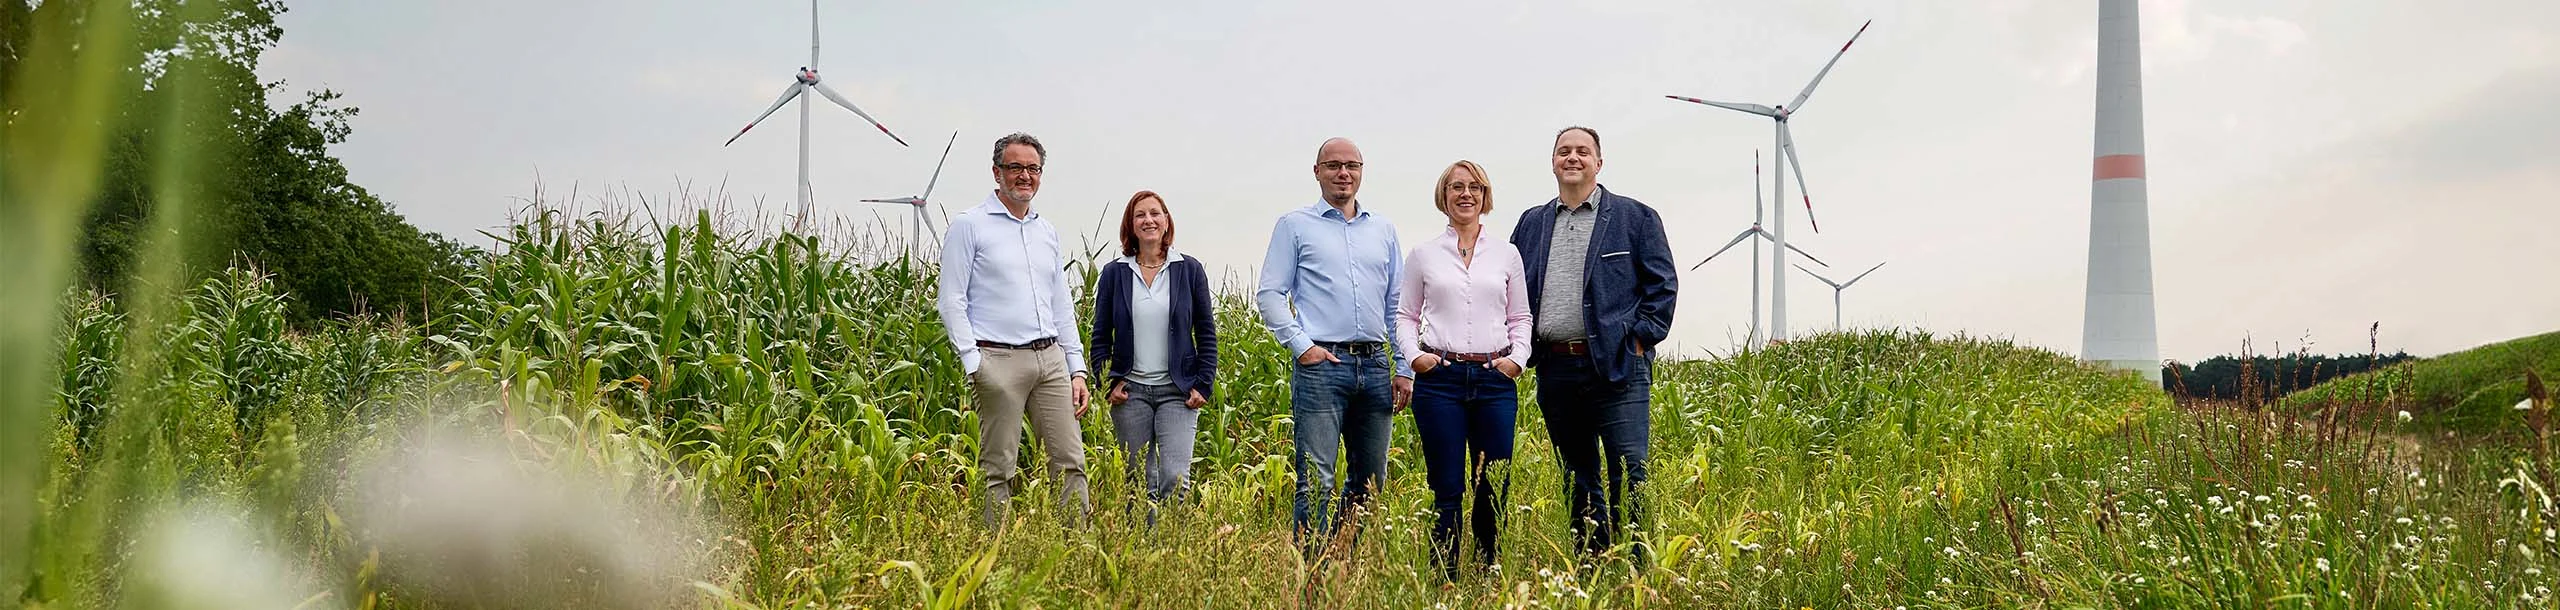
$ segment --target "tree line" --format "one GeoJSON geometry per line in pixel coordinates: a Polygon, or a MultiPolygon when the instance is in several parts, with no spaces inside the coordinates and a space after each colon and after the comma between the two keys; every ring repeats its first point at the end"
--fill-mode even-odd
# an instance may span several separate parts
{"type": "Polygon", "coordinates": [[[2165,390],[2178,397],[2230,400],[2249,398],[2269,400],[2337,378],[2352,375],[2414,359],[2404,351],[2390,354],[2346,354],[2334,355],[2296,354],[2273,356],[2218,356],[2193,364],[2173,362],[2164,366],[2162,377],[2165,390]]]}
{"type": "MultiPolygon", "coordinates": [[[[291,316],[299,323],[360,311],[417,317],[453,290],[451,281],[477,254],[474,248],[407,223],[388,203],[350,180],[346,168],[328,149],[346,140],[358,110],[331,90],[293,92],[282,82],[260,82],[256,73],[259,59],[283,34],[275,19],[286,10],[281,0],[0,0],[0,91],[6,91],[37,70],[65,70],[68,66],[31,66],[38,57],[69,57],[68,53],[36,53],[35,45],[81,45],[87,41],[34,39],[33,31],[74,32],[98,1],[132,2],[134,25],[116,85],[116,107],[100,119],[109,136],[98,197],[82,224],[79,280],[86,288],[109,294],[127,290],[159,196],[185,196],[189,245],[178,255],[188,283],[237,263],[255,265],[295,297],[291,316]],[[185,164],[188,180],[159,180],[163,171],[185,164]],[[169,86],[186,78],[188,87],[169,86]]],[[[70,117],[33,115],[24,96],[0,96],[0,138],[18,130],[59,126],[70,117]]]]}

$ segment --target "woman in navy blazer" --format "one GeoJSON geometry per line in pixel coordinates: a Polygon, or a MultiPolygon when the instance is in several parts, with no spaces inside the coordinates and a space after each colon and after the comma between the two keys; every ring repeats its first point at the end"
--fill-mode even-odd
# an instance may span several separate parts
{"type": "Polygon", "coordinates": [[[1158,504],[1177,497],[1187,486],[1188,472],[1197,433],[1198,412],[1214,394],[1217,343],[1210,288],[1202,262],[1173,251],[1174,224],[1162,198],[1152,191],[1139,191],[1126,204],[1120,230],[1123,257],[1103,267],[1093,301],[1093,329],[1088,351],[1092,370],[1103,372],[1115,435],[1124,449],[1131,481],[1143,479],[1149,499],[1158,504]]]}

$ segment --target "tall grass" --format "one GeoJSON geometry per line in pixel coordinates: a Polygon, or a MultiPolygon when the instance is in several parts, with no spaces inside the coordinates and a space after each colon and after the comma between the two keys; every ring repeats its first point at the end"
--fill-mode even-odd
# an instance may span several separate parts
{"type": "MultiPolygon", "coordinates": [[[[0,161],[0,247],[27,271],[1,278],[0,389],[0,591],[31,607],[1068,607],[2552,607],[2555,530],[2548,393],[2527,415],[2529,443],[2423,440],[2386,422],[2294,417],[2260,404],[2180,408],[2140,380],[2004,341],[1906,330],[1827,334],[1714,362],[1664,363],[1655,383],[1647,563],[1622,550],[1587,559],[1566,539],[1561,472],[1533,401],[1522,410],[1498,570],[1444,587],[1425,563],[1428,500],[1410,424],[1399,422],[1378,504],[1340,561],[1308,564],[1289,538],[1288,355],[1261,328],[1233,278],[1214,315],[1222,332],[1220,396],[1203,415],[1194,496],[1150,528],[1110,443],[1092,442],[1098,514],[1089,527],[1066,528],[1038,502],[994,533],[978,526],[973,496],[976,415],[932,307],[933,267],[813,236],[758,235],[699,198],[588,212],[544,201],[495,236],[502,246],[456,282],[464,296],[432,320],[340,319],[312,329],[288,327],[289,296],[248,263],[190,282],[169,263],[183,248],[189,150],[155,184],[157,229],[140,276],[113,296],[66,289],[72,229],[94,191],[97,155],[128,4],[99,2],[82,32],[37,32],[71,50],[8,91],[71,121],[11,126],[0,161]]],[[[1110,438],[1099,417],[1084,422],[1085,439],[1110,438]]]]}

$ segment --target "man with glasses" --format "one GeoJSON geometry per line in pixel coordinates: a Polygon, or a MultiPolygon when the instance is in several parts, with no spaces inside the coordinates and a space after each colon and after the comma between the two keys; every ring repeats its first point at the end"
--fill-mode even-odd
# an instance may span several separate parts
{"type": "Polygon", "coordinates": [[[1324,141],[1313,169],[1321,194],[1321,202],[1286,213],[1278,219],[1262,266],[1256,298],[1260,316],[1275,337],[1296,356],[1292,375],[1293,459],[1297,485],[1293,501],[1293,529],[1304,551],[1312,555],[1343,521],[1364,504],[1383,478],[1392,415],[1410,393],[1410,372],[1392,360],[1389,350],[1400,281],[1402,251],[1393,225],[1357,200],[1364,164],[1359,149],[1345,138],[1324,141]],[[1333,509],[1336,449],[1343,450],[1347,475],[1341,485],[1340,515],[1333,509]]]}
{"type": "Polygon", "coordinates": [[[1078,419],[1087,411],[1086,365],[1057,231],[1030,206],[1040,186],[1046,148],[1030,134],[1014,133],[995,142],[993,174],[998,187],[982,204],[952,218],[940,258],[938,309],[975,394],[979,419],[979,468],[983,481],[983,518],[990,529],[1003,527],[1015,489],[1025,419],[1037,429],[1052,476],[1057,477],[1062,521],[1079,524],[1090,510],[1078,419]]]}
{"type": "MultiPolygon", "coordinates": [[[[1569,527],[1588,554],[1596,556],[1612,548],[1623,529],[1641,525],[1640,486],[1646,478],[1653,348],[1666,338],[1675,307],[1677,277],[1658,213],[1638,201],[1608,191],[1596,182],[1602,159],[1596,130],[1578,126],[1559,131],[1549,152],[1559,197],[1524,211],[1510,239],[1524,258],[1533,321],[1531,365],[1538,371],[1537,401],[1568,477],[1569,527]]],[[[1643,559],[1642,541],[1630,541],[1637,562],[1643,559]]]]}

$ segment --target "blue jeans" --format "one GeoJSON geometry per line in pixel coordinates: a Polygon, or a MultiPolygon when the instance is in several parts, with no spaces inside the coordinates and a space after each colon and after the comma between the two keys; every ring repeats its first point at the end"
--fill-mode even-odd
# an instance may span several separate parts
{"type": "MultiPolygon", "coordinates": [[[[1472,533],[1476,544],[1474,555],[1483,566],[1495,563],[1498,510],[1489,470],[1491,462],[1513,457],[1518,391],[1514,380],[1482,364],[1448,362],[1415,376],[1411,406],[1423,449],[1436,516],[1431,532],[1433,565],[1454,581],[1458,568],[1458,532],[1463,501],[1470,485],[1474,492],[1472,533]]],[[[1507,494],[1508,476],[1503,485],[1507,494]]]]}
{"type": "Polygon", "coordinates": [[[1623,530],[1640,526],[1643,517],[1639,490],[1646,477],[1645,463],[1649,439],[1649,396],[1653,364],[1650,358],[1637,358],[1627,383],[1614,384],[1601,379],[1588,357],[1554,356],[1540,358],[1537,396],[1545,423],[1569,478],[1568,501],[1570,528],[1587,553],[1598,554],[1611,548],[1623,530]]]}
{"type": "Polygon", "coordinates": [[[1336,450],[1342,451],[1346,477],[1340,492],[1342,512],[1361,507],[1383,478],[1391,424],[1393,364],[1383,352],[1365,354],[1335,353],[1340,362],[1321,362],[1311,365],[1294,365],[1292,375],[1293,463],[1297,484],[1293,500],[1293,527],[1302,545],[1311,549],[1320,546],[1317,536],[1330,536],[1339,525],[1334,503],[1336,450]]]}

